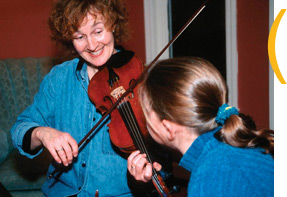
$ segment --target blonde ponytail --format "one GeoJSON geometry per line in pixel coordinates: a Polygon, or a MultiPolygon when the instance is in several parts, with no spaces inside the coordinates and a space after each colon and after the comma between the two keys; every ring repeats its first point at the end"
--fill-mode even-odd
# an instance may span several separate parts
{"type": "Polygon", "coordinates": [[[275,131],[266,129],[258,130],[257,131],[256,126],[254,122],[250,116],[247,116],[243,114],[238,114],[240,115],[233,115],[228,118],[224,124],[222,128],[218,133],[217,135],[221,140],[222,141],[232,146],[237,147],[251,147],[249,148],[258,147],[265,149],[264,153],[273,155],[274,157],[274,132],[275,131]]]}

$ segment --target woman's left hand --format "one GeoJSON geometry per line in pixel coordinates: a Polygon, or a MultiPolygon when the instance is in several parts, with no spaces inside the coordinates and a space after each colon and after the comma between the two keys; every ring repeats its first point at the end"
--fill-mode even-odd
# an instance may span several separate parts
{"type": "MultiPolygon", "coordinates": [[[[132,153],[131,154],[128,158],[128,169],[130,173],[136,180],[146,182],[150,181],[152,177],[152,165],[148,162],[146,158],[146,154],[140,154],[140,151],[137,150],[132,153]]],[[[153,166],[158,172],[161,168],[161,166],[159,163],[155,162],[154,161],[153,166]]]]}

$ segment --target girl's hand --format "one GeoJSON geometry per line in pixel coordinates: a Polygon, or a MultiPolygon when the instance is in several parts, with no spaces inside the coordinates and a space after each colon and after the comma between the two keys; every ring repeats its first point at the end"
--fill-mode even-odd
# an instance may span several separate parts
{"type": "MultiPolygon", "coordinates": [[[[134,176],[135,179],[139,181],[146,182],[150,181],[152,177],[152,165],[150,164],[146,158],[146,154],[140,154],[140,151],[137,150],[132,153],[131,154],[128,158],[128,170],[132,176],[134,176]]],[[[161,166],[159,163],[155,162],[154,161],[153,166],[158,172],[161,168],[161,166]]]]}

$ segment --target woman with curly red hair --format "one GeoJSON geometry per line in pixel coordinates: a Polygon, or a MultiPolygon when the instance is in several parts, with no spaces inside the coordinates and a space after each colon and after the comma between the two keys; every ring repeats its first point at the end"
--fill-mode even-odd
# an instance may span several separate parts
{"type": "Polygon", "coordinates": [[[45,147],[56,161],[49,166],[48,175],[52,173],[60,163],[64,167],[44,183],[42,190],[45,196],[96,196],[133,196],[133,192],[128,184],[127,171],[126,167],[127,161],[111,142],[107,124],[110,120],[108,119],[99,127],[91,140],[79,149],[78,144],[82,139],[102,117],[88,96],[88,86],[90,81],[102,67],[107,66],[107,62],[114,64],[122,64],[117,66],[122,66],[135,57],[133,53],[127,53],[122,47],[116,47],[128,37],[128,13],[122,0],[58,0],[53,8],[49,21],[49,25],[52,35],[52,39],[64,46],[65,51],[75,58],[54,67],[44,79],[32,105],[25,110],[18,118],[11,131],[13,143],[22,155],[32,158],[40,154],[45,147]],[[122,61],[117,61],[118,57],[122,61]]]}

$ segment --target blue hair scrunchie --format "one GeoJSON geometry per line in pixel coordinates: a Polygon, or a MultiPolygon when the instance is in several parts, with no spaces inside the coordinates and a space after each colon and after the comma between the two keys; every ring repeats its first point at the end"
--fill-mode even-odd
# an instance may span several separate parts
{"type": "Polygon", "coordinates": [[[217,115],[215,119],[216,122],[221,125],[224,125],[226,119],[227,119],[232,115],[237,115],[239,114],[238,110],[234,107],[232,107],[225,103],[225,104],[222,105],[219,109],[217,113],[217,115]]]}

